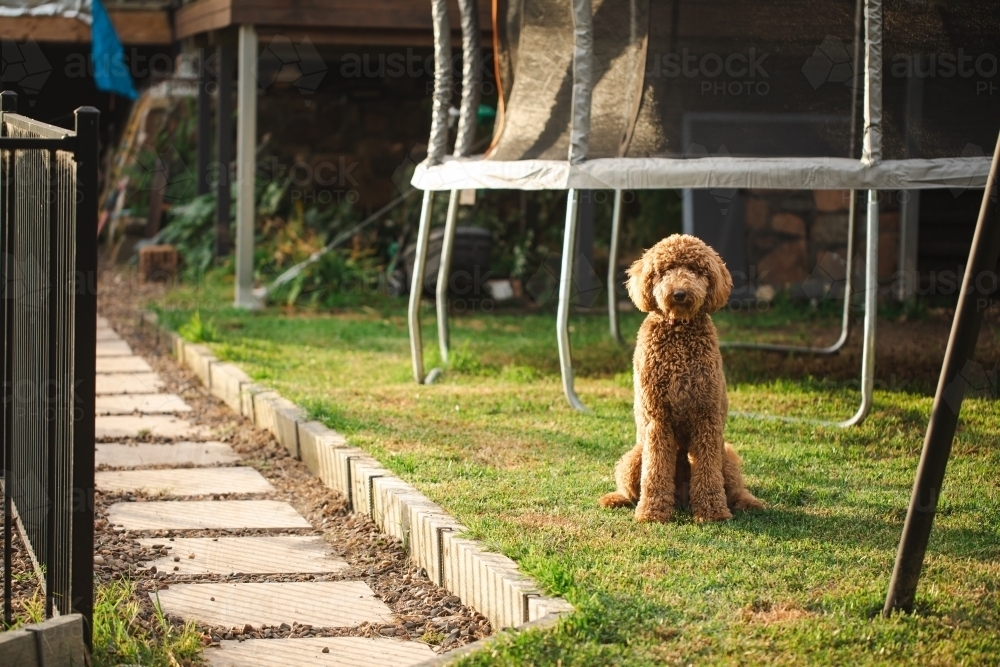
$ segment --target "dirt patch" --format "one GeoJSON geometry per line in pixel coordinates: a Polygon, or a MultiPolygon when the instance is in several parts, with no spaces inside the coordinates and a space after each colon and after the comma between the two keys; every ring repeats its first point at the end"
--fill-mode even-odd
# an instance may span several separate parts
{"type": "MultiPolygon", "coordinates": [[[[884,389],[932,394],[936,387],[952,323],[953,311],[941,309],[915,320],[897,319],[893,320],[879,319],[876,332],[876,387],[884,389]]],[[[754,382],[784,378],[799,379],[811,377],[842,383],[857,382],[861,366],[862,344],[862,322],[853,325],[848,343],[837,354],[825,356],[768,352],[745,349],[723,349],[723,356],[729,382],[754,382]]],[[[770,328],[754,334],[754,340],[797,345],[829,345],[835,341],[839,330],[826,325],[806,325],[794,324],[786,327],[770,328]]],[[[986,376],[1000,365],[1000,306],[986,311],[974,359],[986,376]]],[[[720,327],[721,337],[727,340],[736,339],[733,327],[720,327]]],[[[985,395],[990,395],[989,386],[984,386],[985,395]]]]}
{"type": "Polygon", "coordinates": [[[555,515],[536,513],[526,513],[515,518],[516,522],[528,528],[557,529],[570,533],[577,533],[581,530],[579,524],[565,517],[555,515]]]}
{"type": "Polygon", "coordinates": [[[815,615],[792,604],[782,603],[772,603],[768,601],[758,601],[743,608],[741,612],[742,620],[747,623],[772,624],[798,620],[815,615]]]}

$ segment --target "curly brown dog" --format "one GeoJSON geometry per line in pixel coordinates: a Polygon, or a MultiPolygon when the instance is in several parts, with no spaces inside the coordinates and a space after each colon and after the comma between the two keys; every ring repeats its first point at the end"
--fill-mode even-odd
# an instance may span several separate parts
{"type": "Polygon", "coordinates": [[[732,519],[731,510],[764,507],[745,487],[738,455],[722,437],[729,407],[716,329],[709,315],[726,305],[732,288],[732,279],[720,256],[697,237],[675,234],[657,243],[629,268],[627,288],[631,299],[640,310],[648,314],[638,333],[634,359],[634,408],[638,443],[618,461],[615,473],[617,490],[602,497],[599,502],[606,507],[636,506],[635,517],[638,521],[669,521],[674,507],[689,503],[696,522],[732,519]]]}

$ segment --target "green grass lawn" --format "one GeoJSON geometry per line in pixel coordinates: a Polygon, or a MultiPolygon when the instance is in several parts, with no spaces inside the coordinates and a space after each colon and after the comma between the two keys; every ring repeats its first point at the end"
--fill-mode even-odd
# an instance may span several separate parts
{"type": "MultiPolygon", "coordinates": [[[[224,307],[232,288],[216,281],[207,286],[176,288],[156,304],[167,324],[181,326],[197,307],[205,324],[199,330],[219,357],[239,364],[254,378],[299,403],[447,509],[492,548],[513,558],[552,594],[565,596],[579,611],[554,629],[511,636],[462,662],[471,665],[646,665],[672,663],[1000,664],[1000,446],[998,402],[976,397],[966,402],[922,578],[916,615],[882,619],[881,611],[931,403],[927,394],[877,391],[872,416],[855,430],[755,418],[730,418],[726,435],[744,458],[748,486],[769,508],[723,524],[697,525],[683,512],[670,525],[635,524],[630,512],[600,509],[596,498],[612,488],[613,463],[634,441],[629,350],[617,348],[607,337],[604,317],[576,315],[572,320],[578,391],[592,412],[574,414],[561,395],[552,315],[491,314],[453,320],[454,362],[437,385],[417,386],[411,379],[403,302],[382,300],[334,314],[272,309],[251,314],[224,307]]],[[[753,381],[745,368],[729,386],[733,410],[842,419],[854,412],[859,396],[850,386],[811,379],[753,381]]],[[[424,317],[427,368],[439,363],[430,307],[424,317]]],[[[726,336],[752,335],[739,327],[749,320],[726,320],[726,336]]],[[[623,316],[623,333],[633,338],[641,317],[623,316]]],[[[834,309],[818,317],[833,331],[838,326],[834,309]]]]}

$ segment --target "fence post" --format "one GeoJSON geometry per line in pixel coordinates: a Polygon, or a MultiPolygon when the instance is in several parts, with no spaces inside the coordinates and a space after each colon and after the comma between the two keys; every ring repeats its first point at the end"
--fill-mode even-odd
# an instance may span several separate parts
{"type": "MultiPolygon", "coordinates": [[[[4,595],[3,616],[5,625],[9,626],[12,621],[12,579],[10,575],[12,564],[12,540],[8,537],[13,534],[11,481],[7,472],[12,466],[12,443],[10,430],[13,395],[11,376],[11,362],[9,326],[13,301],[5,288],[12,283],[14,269],[10,251],[10,237],[11,233],[9,195],[11,180],[10,170],[14,166],[4,159],[2,166],[3,177],[2,190],[0,192],[0,211],[3,215],[2,237],[3,247],[3,269],[5,273],[3,306],[0,310],[3,314],[4,351],[3,356],[3,390],[2,429],[1,434],[3,442],[4,498],[3,526],[5,538],[3,552],[4,595]]],[[[4,134],[3,114],[17,112],[17,94],[11,91],[5,91],[0,94],[0,137],[4,134]]]]}
{"type": "Polygon", "coordinates": [[[94,594],[93,568],[94,532],[95,402],[97,300],[97,244],[99,151],[98,146],[99,111],[92,107],[81,107],[75,111],[77,144],[75,155],[77,167],[76,218],[74,337],[75,335],[73,410],[73,463],[72,468],[73,490],[72,512],[71,593],[74,611],[82,614],[86,620],[84,638],[89,650],[92,645],[94,594]]]}

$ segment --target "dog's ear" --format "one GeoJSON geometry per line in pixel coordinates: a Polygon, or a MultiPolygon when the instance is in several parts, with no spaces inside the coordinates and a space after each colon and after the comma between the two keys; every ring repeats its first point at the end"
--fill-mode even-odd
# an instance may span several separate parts
{"type": "Polygon", "coordinates": [[[732,278],[725,264],[716,251],[708,249],[708,273],[709,284],[703,309],[709,313],[713,313],[725,307],[728,302],[733,286],[732,278]]]}
{"type": "Polygon", "coordinates": [[[655,303],[652,293],[653,286],[649,284],[650,280],[647,256],[648,250],[641,258],[633,262],[627,271],[628,279],[626,286],[630,298],[638,309],[643,312],[652,312],[655,308],[655,303]]]}

